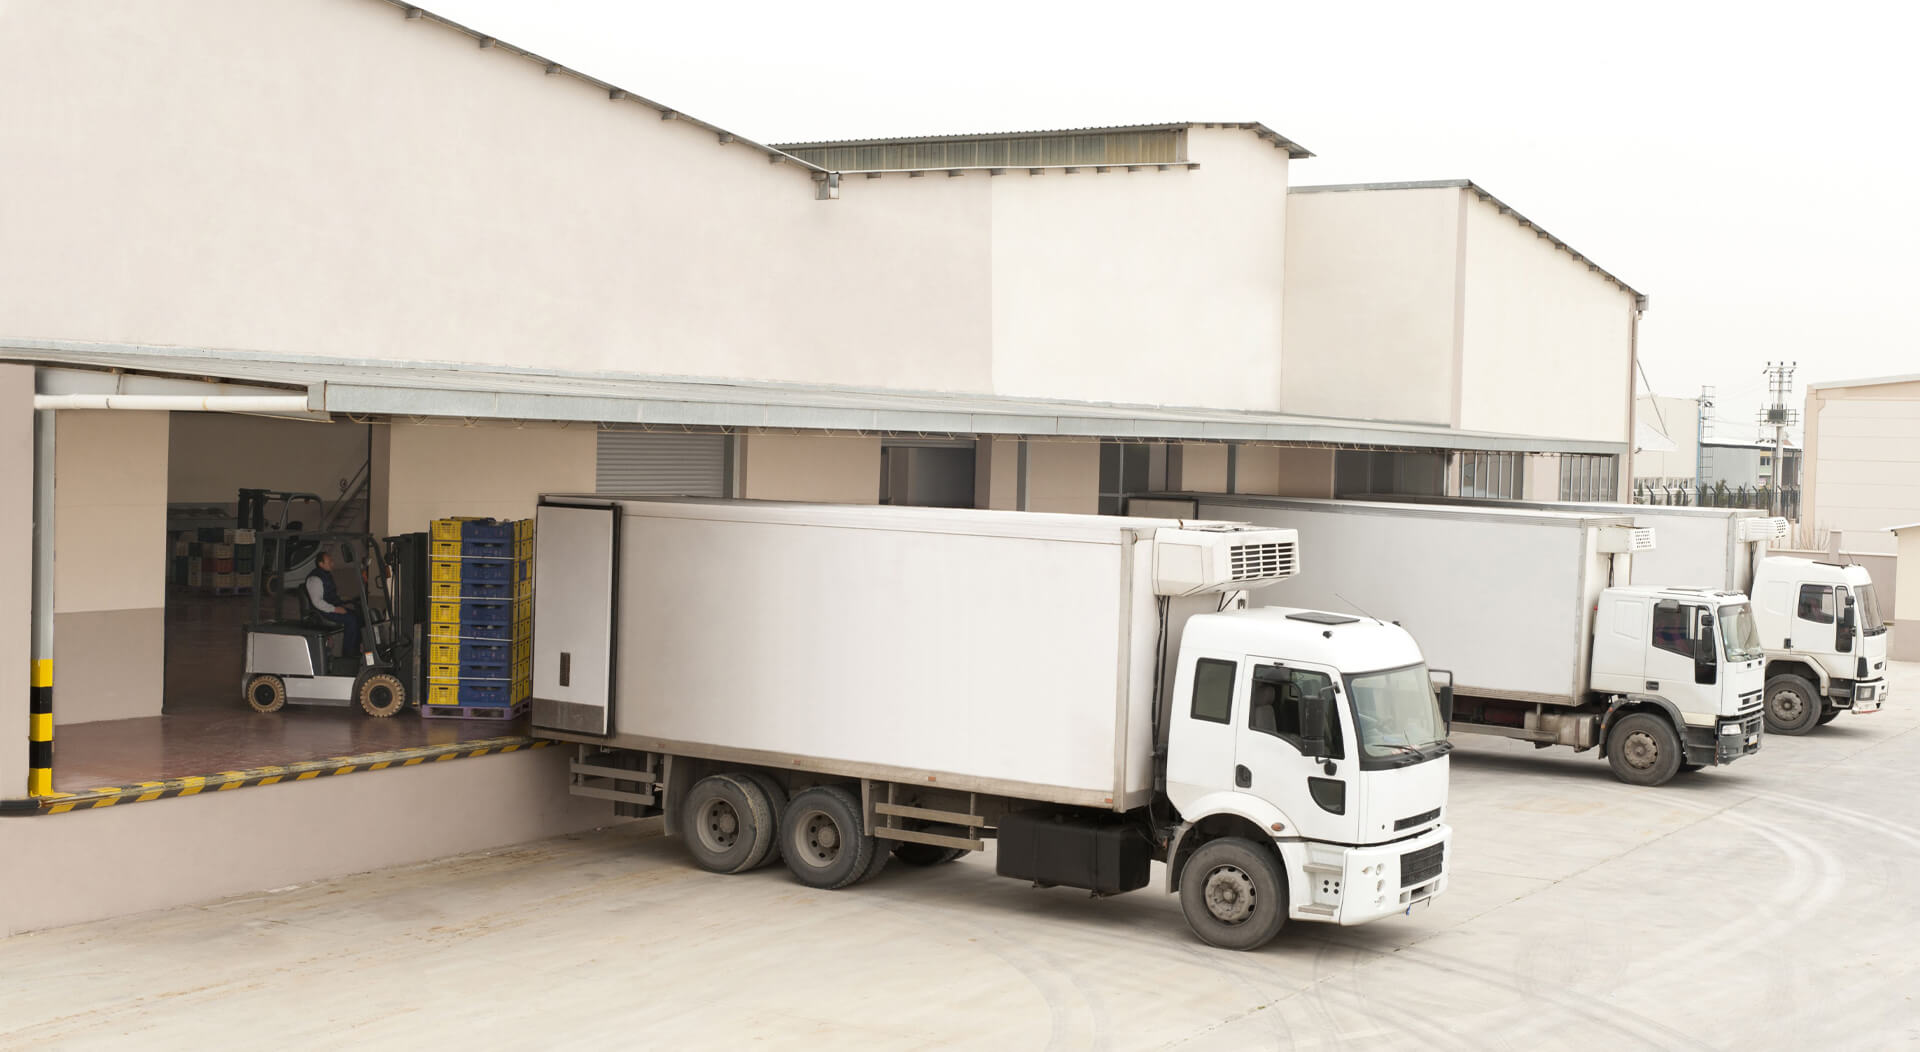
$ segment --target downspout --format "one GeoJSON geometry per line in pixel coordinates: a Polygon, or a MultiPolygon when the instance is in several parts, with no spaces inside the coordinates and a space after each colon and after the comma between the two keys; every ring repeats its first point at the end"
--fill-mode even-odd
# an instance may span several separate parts
{"type": "Polygon", "coordinates": [[[52,672],[53,661],[54,519],[56,414],[50,411],[34,412],[34,468],[31,578],[30,681],[28,776],[25,799],[0,799],[0,816],[39,814],[42,798],[51,794],[53,749],[52,672]]]}

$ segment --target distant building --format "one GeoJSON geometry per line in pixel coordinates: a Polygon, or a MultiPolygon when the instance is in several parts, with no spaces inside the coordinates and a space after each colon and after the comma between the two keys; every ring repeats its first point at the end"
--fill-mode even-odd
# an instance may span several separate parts
{"type": "MultiPolygon", "coordinates": [[[[1747,443],[1709,440],[1699,445],[1701,485],[1707,489],[1723,482],[1729,489],[1744,487],[1748,489],[1773,486],[1775,477],[1774,448],[1771,443],[1747,443]]],[[[1781,484],[1790,488],[1800,485],[1802,451],[1789,443],[1784,452],[1785,472],[1781,484]]]]}
{"type": "Polygon", "coordinates": [[[1631,475],[1636,485],[1669,487],[1692,486],[1697,476],[1700,403],[1696,397],[1640,396],[1636,404],[1636,436],[1631,475]]]}

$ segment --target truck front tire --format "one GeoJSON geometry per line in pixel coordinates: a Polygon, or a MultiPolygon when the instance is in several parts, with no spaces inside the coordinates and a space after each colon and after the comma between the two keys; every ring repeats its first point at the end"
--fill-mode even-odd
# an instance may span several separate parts
{"type": "Polygon", "coordinates": [[[1832,705],[1828,705],[1823,710],[1817,722],[1818,725],[1823,726],[1831,722],[1836,719],[1842,710],[1832,705]]]}
{"type": "Polygon", "coordinates": [[[687,791],[682,817],[682,827],[690,856],[701,868],[720,873],[741,873],[753,868],[765,859],[775,834],[772,808],[763,790],[750,780],[728,775],[714,775],[702,779],[687,791]]]}
{"type": "Polygon", "coordinates": [[[1807,734],[1819,724],[1824,706],[1812,687],[1805,679],[1793,674],[1782,674],[1770,678],[1765,685],[1764,718],[1767,732],[1795,736],[1807,734]]]}
{"type": "Polygon", "coordinates": [[[1195,934],[1209,945],[1234,950],[1255,950],[1272,940],[1284,925],[1288,915],[1285,877],[1275,852],[1242,837],[1224,837],[1205,843],[1189,858],[1180,878],[1180,899],[1184,915],[1195,934]]]}
{"type": "Polygon", "coordinates": [[[1672,723],[1662,715],[1646,712],[1636,712],[1623,717],[1614,724],[1608,735],[1608,761],[1615,777],[1629,784],[1644,786],[1659,786],[1674,777],[1684,760],[1682,742],[1672,723]]]}
{"type": "Polygon", "coordinates": [[[790,871],[801,883],[821,890],[837,890],[869,876],[873,853],[879,849],[872,838],[862,831],[862,810],[856,796],[838,786],[816,786],[798,793],[789,803],[780,833],[780,850],[790,871]]]}

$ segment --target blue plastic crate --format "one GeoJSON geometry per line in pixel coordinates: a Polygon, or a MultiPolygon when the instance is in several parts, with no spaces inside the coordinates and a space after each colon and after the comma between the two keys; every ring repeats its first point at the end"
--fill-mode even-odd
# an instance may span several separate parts
{"type": "Polygon", "coordinates": [[[514,626],[505,623],[493,624],[462,623],[458,624],[436,624],[429,624],[429,640],[436,643],[451,642],[480,642],[497,641],[503,645],[514,641],[514,626]]]}
{"type": "Polygon", "coordinates": [[[464,560],[458,565],[462,582],[497,582],[510,583],[516,579],[515,567],[506,562],[464,560]]]}
{"type": "Polygon", "coordinates": [[[461,522],[462,539],[470,541],[489,541],[510,542],[514,540],[515,529],[513,523],[487,519],[478,519],[461,522]]]}
{"type": "Polygon", "coordinates": [[[513,622],[514,604],[510,598],[503,600],[462,600],[461,605],[461,624],[486,624],[509,625],[513,622]]]}

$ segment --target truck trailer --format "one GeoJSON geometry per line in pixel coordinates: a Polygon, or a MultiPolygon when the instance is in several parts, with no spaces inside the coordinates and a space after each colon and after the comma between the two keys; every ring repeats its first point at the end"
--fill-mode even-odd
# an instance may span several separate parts
{"type": "Polygon", "coordinates": [[[871,878],[892,857],[911,865],[938,865],[995,842],[998,875],[1108,895],[1144,888],[1157,861],[1196,935],[1215,946],[1252,950],[1291,920],[1353,925],[1408,911],[1445,890],[1448,864],[1446,699],[1408,632],[1373,620],[1307,610],[1247,607],[1246,595],[1294,575],[1301,563],[1294,532],[1231,524],[944,509],[550,495],[537,510],[533,733],[573,745],[572,792],[613,801],[623,817],[660,817],[701,868],[739,874],[779,859],[803,885],[834,890],[871,878]]]}
{"type": "Polygon", "coordinates": [[[1254,602],[1285,602],[1360,613],[1406,626],[1432,660],[1456,676],[1454,730],[1585,750],[1597,748],[1620,780],[1636,785],[1661,785],[1680,772],[1728,764],[1759,749],[1762,729],[1762,653],[1747,596],[1712,588],[1627,585],[1634,557],[1653,548],[1656,534],[1627,515],[1566,513],[1444,505],[1232,495],[1176,494],[1130,502],[1134,512],[1224,518],[1295,531],[1315,560],[1285,584],[1255,595],[1254,602]]]}
{"type": "Polygon", "coordinates": [[[1418,498],[1413,503],[1585,513],[1630,515],[1635,525],[1654,528],[1659,542],[1652,551],[1635,553],[1631,583],[1698,586],[1749,595],[1765,659],[1764,718],[1767,732],[1799,736],[1833,720],[1842,712],[1877,713],[1887,700],[1887,629],[1869,573],[1860,565],[1768,554],[1769,546],[1787,541],[1789,522],[1758,510],[1599,503],[1522,502],[1464,498],[1418,498]]]}

